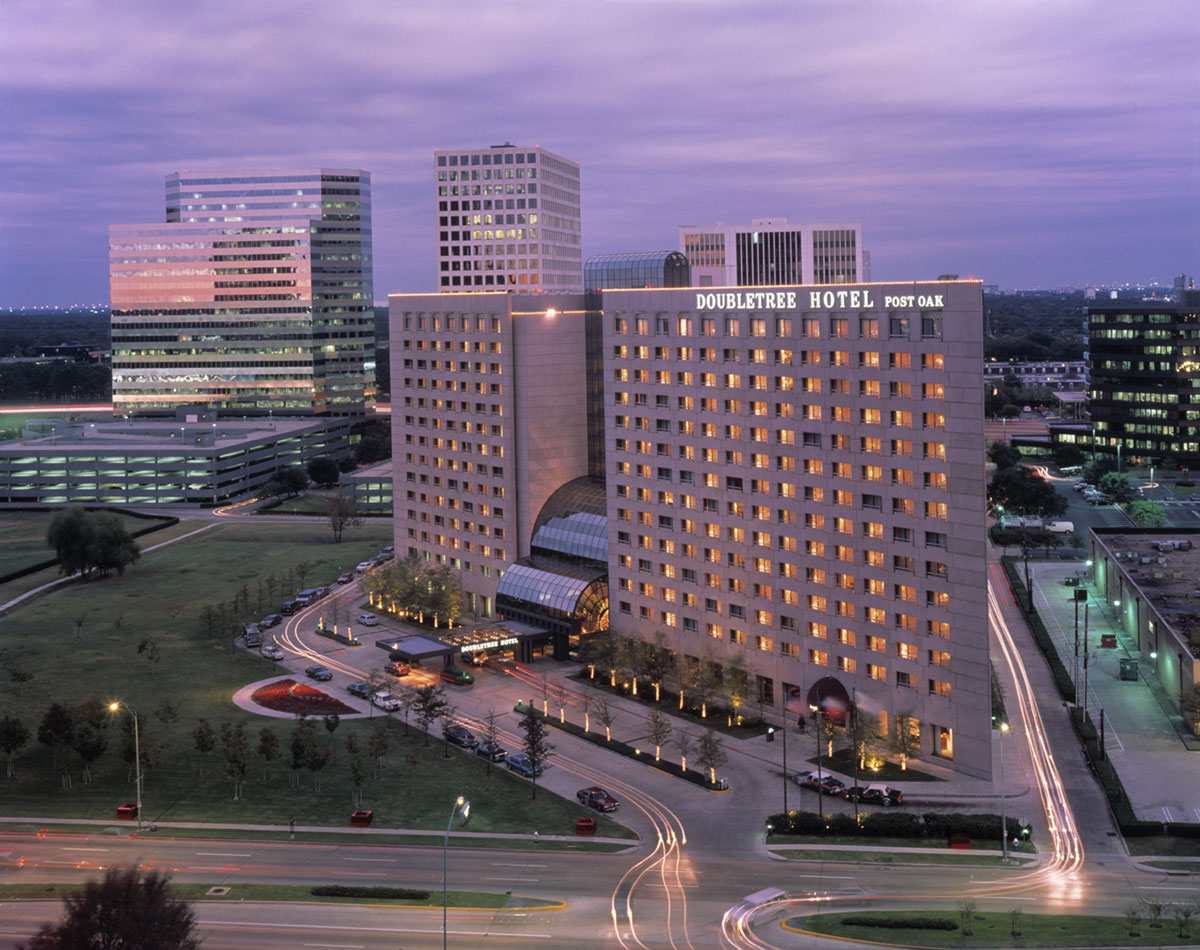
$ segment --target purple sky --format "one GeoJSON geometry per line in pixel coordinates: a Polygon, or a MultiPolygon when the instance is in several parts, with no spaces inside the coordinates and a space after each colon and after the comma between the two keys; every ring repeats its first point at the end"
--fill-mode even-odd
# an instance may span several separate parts
{"type": "Polygon", "coordinates": [[[1170,279],[1181,271],[1200,277],[1200,68],[1200,11],[1193,0],[893,0],[606,2],[586,0],[402,0],[207,0],[197,3],[0,0],[0,307],[107,301],[107,224],[162,219],[164,173],[177,169],[322,165],[367,168],[374,180],[375,294],[434,290],[432,150],[437,147],[541,144],[582,164],[585,253],[675,248],[678,224],[739,223],[758,217],[862,222],[875,280],[922,279],[953,271],[1009,288],[1170,279]]]}

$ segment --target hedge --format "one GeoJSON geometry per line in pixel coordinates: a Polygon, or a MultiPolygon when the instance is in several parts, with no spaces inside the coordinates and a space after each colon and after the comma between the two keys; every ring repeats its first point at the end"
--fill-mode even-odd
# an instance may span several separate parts
{"type": "Polygon", "coordinates": [[[1045,626],[1037,612],[1028,610],[1029,596],[1028,591],[1018,573],[1015,557],[1002,557],[1002,564],[1017,604],[1031,629],[1036,643],[1048,661],[1058,690],[1062,698],[1070,702],[1074,702],[1076,693],[1074,682],[1062,661],[1045,626]]]}
{"type": "MultiPolygon", "coordinates": [[[[1002,816],[995,814],[928,813],[921,815],[888,810],[862,813],[857,822],[852,814],[817,815],[810,812],[793,811],[771,815],[766,819],[772,834],[786,834],[819,836],[852,836],[920,839],[948,839],[955,836],[965,836],[982,840],[998,839],[1002,816]]],[[[1007,817],[1005,826],[1010,840],[1030,830],[1014,817],[1007,817]]]]}
{"type": "Polygon", "coordinates": [[[849,915],[841,918],[839,923],[843,926],[857,926],[896,929],[941,930],[949,931],[959,929],[957,924],[950,919],[937,917],[880,917],[861,915],[849,915]]]}
{"type": "Polygon", "coordinates": [[[398,887],[357,885],[321,885],[310,888],[310,894],[314,896],[333,897],[366,898],[383,898],[421,901],[430,899],[430,891],[398,887]]]}

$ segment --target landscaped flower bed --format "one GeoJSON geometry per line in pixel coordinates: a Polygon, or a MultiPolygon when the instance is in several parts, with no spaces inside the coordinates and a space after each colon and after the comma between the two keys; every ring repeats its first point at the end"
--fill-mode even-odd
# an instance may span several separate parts
{"type": "Polygon", "coordinates": [[[254,702],[268,709],[300,715],[355,714],[356,710],[332,696],[315,687],[294,680],[289,677],[256,689],[251,697],[254,702]]]}

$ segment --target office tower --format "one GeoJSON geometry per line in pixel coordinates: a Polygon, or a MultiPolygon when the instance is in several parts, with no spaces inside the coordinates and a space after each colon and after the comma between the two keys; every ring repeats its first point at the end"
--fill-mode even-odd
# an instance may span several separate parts
{"type": "Polygon", "coordinates": [[[750,226],[727,226],[721,223],[706,227],[680,226],[680,249],[687,257],[692,269],[692,283],[697,286],[741,287],[798,284],[845,284],[869,281],[869,254],[863,249],[861,224],[792,224],[785,218],[753,219],[750,226]]]}
{"type": "Polygon", "coordinates": [[[315,167],[297,170],[178,172],[166,176],[166,212],[164,222],[110,226],[110,280],[112,311],[113,397],[115,414],[173,414],[177,407],[197,405],[227,413],[334,416],[363,414],[374,406],[374,319],[372,286],[370,176],[366,171],[315,167]]]}
{"type": "Polygon", "coordinates": [[[1200,349],[1197,339],[1200,325],[1200,291],[1180,289],[1178,302],[1117,300],[1089,303],[1085,310],[1088,322],[1089,402],[1094,449],[1129,459],[1139,457],[1194,469],[1200,468],[1200,349]]]}
{"type": "Polygon", "coordinates": [[[523,293],[582,291],[581,256],[580,165],[537,146],[520,148],[507,143],[487,148],[434,150],[437,198],[438,289],[442,292],[501,290],[523,293]]]}
{"type": "Polygon", "coordinates": [[[745,704],[781,716],[818,704],[826,715],[851,702],[888,732],[903,720],[919,731],[922,752],[970,775],[990,775],[990,700],[987,650],[981,285],[974,281],[769,288],[613,290],[551,299],[490,294],[391,297],[394,457],[407,478],[395,491],[397,549],[458,570],[476,617],[519,619],[523,637],[562,657],[602,623],[624,637],[665,648],[684,669],[710,668],[744,681],[745,704]],[[541,555],[548,550],[577,557],[570,571],[541,555]],[[606,529],[601,549],[593,530],[597,516],[606,529]],[[608,566],[603,578],[589,572],[598,560],[608,566]],[[591,493],[602,475],[603,501],[591,493]]]}

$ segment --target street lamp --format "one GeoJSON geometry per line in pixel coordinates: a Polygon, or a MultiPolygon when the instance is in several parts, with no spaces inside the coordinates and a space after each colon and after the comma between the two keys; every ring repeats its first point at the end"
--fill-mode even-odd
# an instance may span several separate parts
{"type": "Polygon", "coordinates": [[[1002,861],[1007,863],[1007,830],[1004,768],[1004,737],[1010,728],[1008,722],[1001,722],[1000,727],[1000,783],[1002,814],[1002,861]]]}
{"type": "Polygon", "coordinates": [[[821,814],[822,771],[821,729],[820,708],[816,705],[810,704],[809,708],[813,715],[814,721],[817,727],[814,732],[816,738],[818,775],[816,794],[817,794],[817,810],[818,818],[821,814]]]}
{"type": "MultiPolygon", "coordinates": [[[[784,814],[788,815],[788,780],[787,757],[787,734],[788,730],[786,724],[779,730],[783,737],[783,792],[784,814]]],[[[777,729],[771,725],[768,729],[766,738],[768,742],[773,742],[777,729]]]]}
{"type": "Polygon", "coordinates": [[[135,761],[137,825],[139,831],[142,826],[142,775],[140,765],[140,752],[138,718],[136,711],[123,702],[114,701],[109,704],[109,710],[114,713],[123,708],[132,715],[135,746],[135,761]]]}
{"type": "Polygon", "coordinates": [[[464,818],[469,814],[470,803],[462,796],[458,796],[452,809],[444,838],[443,855],[443,950],[446,950],[447,942],[447,856],[449,835],[455,816],[461,812],[464,818]]]}

